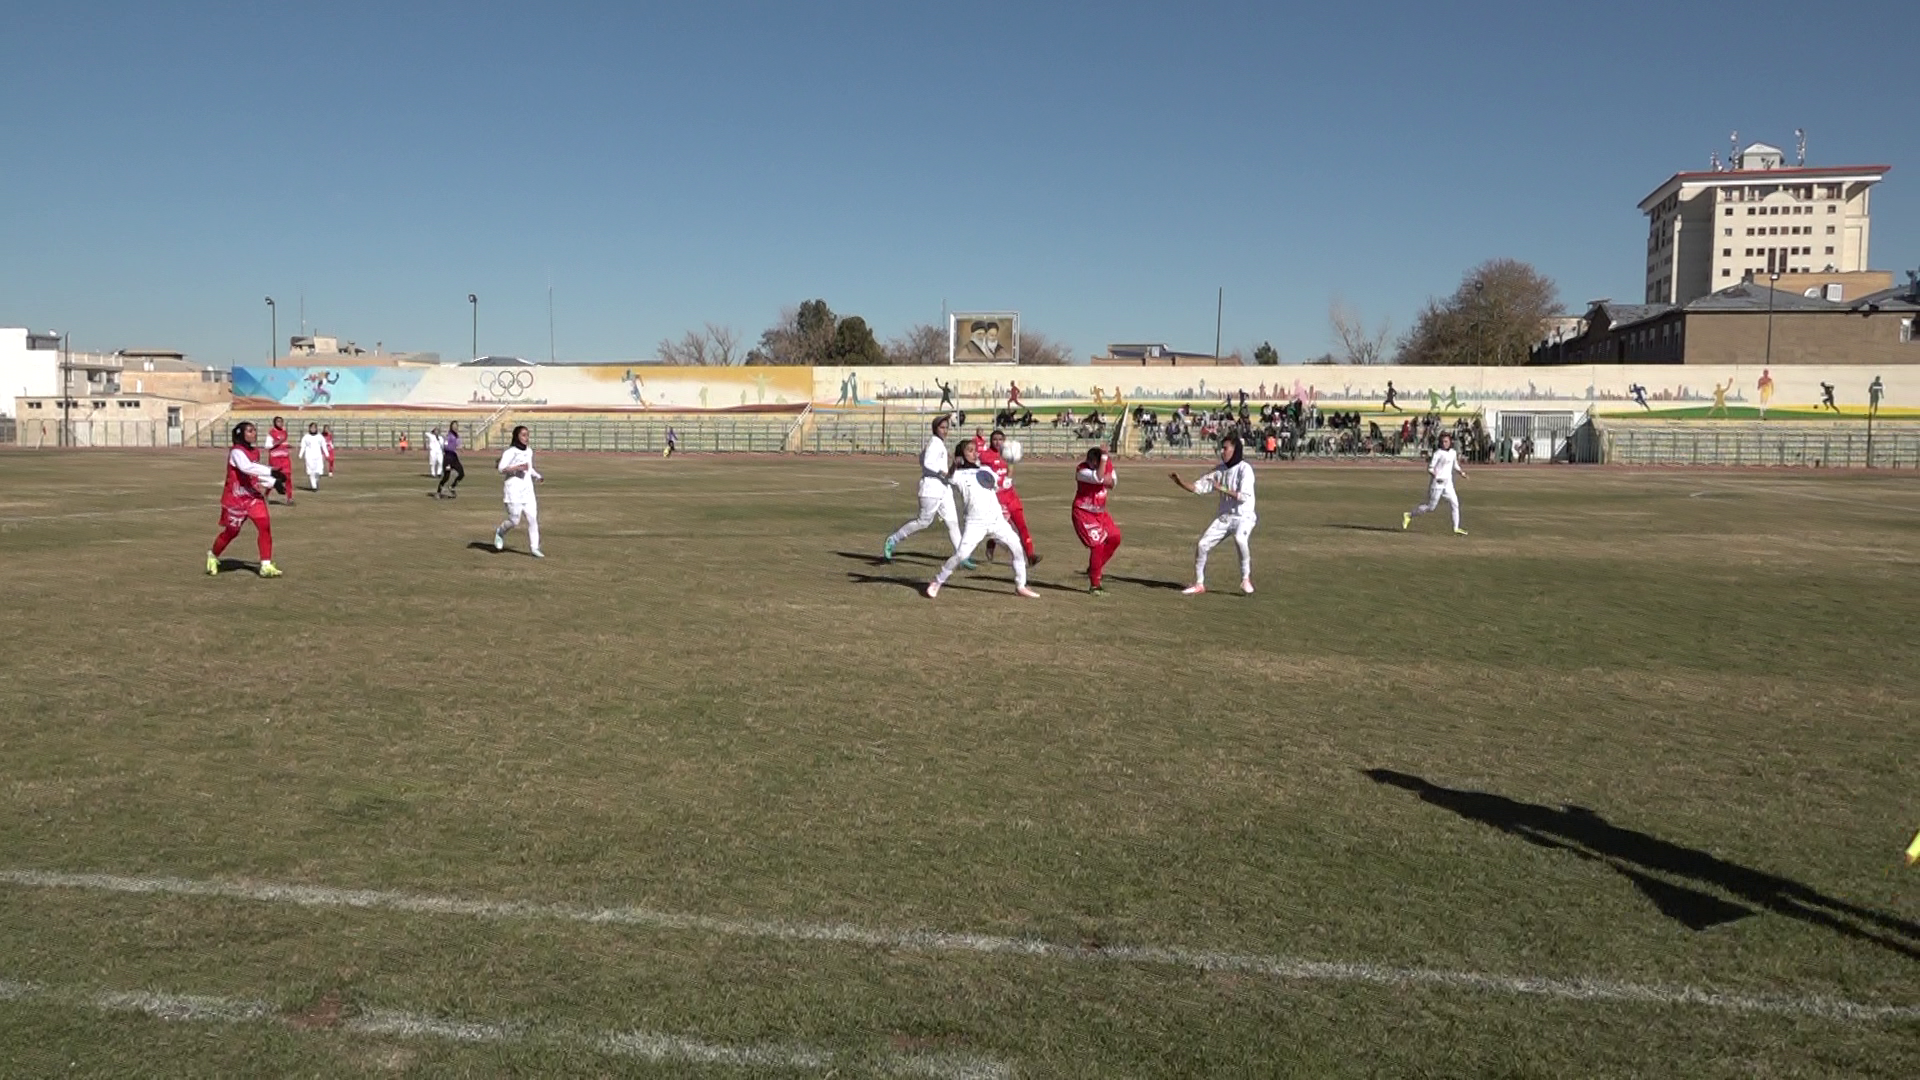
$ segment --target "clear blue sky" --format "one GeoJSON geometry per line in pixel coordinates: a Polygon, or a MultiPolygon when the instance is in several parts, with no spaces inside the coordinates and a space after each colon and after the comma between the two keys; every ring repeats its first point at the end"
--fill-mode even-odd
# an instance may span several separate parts
{"type": "Polygon", "coordinates": [[[1291,362],[1328,348],[1327,303],[1336,296],[1401,330],[1427,296],[1450,292],[1466,268],[1493,255],[1528,259],[1559,282],[1564,303],[1641,297],[1644,223],[1634,204],[1675,170],[1704,168],[1732,131],[1791,149],[1794,127],[1809,131],[1809,162],[1893,164],[1875,200],[1874,266],[1899,271],[1920,263],[1920,139],[1913,136],[1912,22],[1889,7],[1838,20],[1798,3],[1545,5],[1536,3],[1148,4],[639,4],[11,5],[0,82],[0,324],[71,330],[78,348],[174,345],[214,364],[265,359],[269,293],[279,301],[281,342],[296,329],[302,291],[309,325],[368,345],[468,354],[468,292],[480,294],[480,350],[546,357],[548,284],[553,286],[562,359],[651,357],[657,340],[713,320],[754,339],[783,306],[817,296],[890,337],[950,306],[1020,309],[1027,325],[1090,353],[1109,341],[1146,340],[1211,349],[1216,287],[1225,287],[1225,346],[1271,340],[1291,362]]]}

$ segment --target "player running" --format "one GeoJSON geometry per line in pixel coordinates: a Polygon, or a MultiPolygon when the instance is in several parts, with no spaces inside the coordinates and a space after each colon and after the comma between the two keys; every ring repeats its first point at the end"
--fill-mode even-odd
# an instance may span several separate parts
{"type": "Polygon", "coordinates": [[[270,468],[259,463],[259,453],[254,444],[256,428],[251,422],[242,422],[234,427],[221,500],[221,529],[207,554],[206,571],[210,576],[219,574],[221,555],[247,522],[252,521],[256,530],[260,557],[259,576],[269,578],[283,576],[271,561],[272,540],[267,498],[273,484],[273,474],[270,468]]]}
{"type": "Polygon", "coordinates": [[[504,499],[507,516],[494,533],[493,544],[496,551],[505,550],[505,534],[518,525],[524,517],[530,544],[530,554],[536,558],[545,558],[540,546],[537,500],[534,484],[543,479],[534,467],[528,427],[521,425],[513,428],[510,447],[503,451],[496,469],[504,478],[504,499]]]}
{"type": "Polygon", "coordinates": [[[1113,463],[1100,447],[1088,449],[1085,460],[1076,472],[1076,492],[1072,505],[1072,522],[1076,535],[1089,550],[1088,576],[1091,596],[1103,595],[1102,576],[1104,567],[1121,544],[1121,534],[1106,508],[1107,498],[1117,481],[1113,463]]]}
{"type": "Polygon", "coordinates": [[[457,498],[457,486],[464,478],[464,468],[459,456],[461,441],[456,421],[449,421],[448,430],[442,442],[442,470],[434,494],[435,498],[457,498]]]}
{"type": "Polygon", "coordinates": [[[1219,450],[1220,464],[1190,485],[1173,472],[1169,474],[1177,486],[1196,494],[1219,493],[1217,516],[1197,542],[1194,583],[1182,590],[1183,594],[1194,595],[1206,592],[1204,577],[1209,551],[1231,534],[1239,552],[1242,593],[1252,594],[1254,590],[1251,580],[1250,534],[1257,523],[1254,469],[1244,460],[1242,444],[1238,436],[1230,433],[1223,438],[1219,450]]]}
{"type": "MultiPolygon", "coordinates": [[[[949,485],[952,470],[945,440],[950,422],[943,414],[932,421],[930,438],[925,445],[921,457],[921,473],[918,488],[919,517],[904,524],[886,539],[883,546],[883,559],[891,561],[898,543],[930,526],[937,516],[946,523],[953,547],[958,551],[961,541],[961,529],[956,512],[953,490],[949,485]]],[[[967,568],[972,568],[971,560],[966,560],[967,568]]]]}
{"type": "Polygon", "coordinates": [[[970,564],[968,557],[985,538],[993,537],[1008,547],[1012,556],[1016,595],[1035,600],[1040,595],[1027,586],[1027,562],[1019,538],[1009,523],[998,494],[998,478],[993,471],[981,464],[972,440],[962,440],[955,450],[951,489],[965,504],[965,525],[953,552],[926,588],[925,596],[934,599],[954,571],[964,564],[970,564]]]}
{"type": "Polygon", "coordinates": [[[1413,517],[1433,511],[1443,499],[1449,504],[1454,535],[1467,536],[1468,532],[1460,527],[1460,507],[1453,480],[1456,475],[1464,477],[1464,469],[1459,466],[1457,452],[1452,446],[1453,438],[1451,432],[1441,432],[1440,445],[1428,462],[1428,471],[1431,477],[1428,496],[1425,502],[1403,514],[1402,531],[1409,529],[1413,517]]]}
{"type": "Polygon", "coordinates": [[[322,436],[317,423],[310,422],[307,433],[302,436],[299,448],[299,454],[308,477],[310,490],[318,492],[318,479],[328,471],[327,459],[328,453],[326,440],[322,436]]]}
{"type": "MultiPolygon", "coordinates": [[[[1010,470],[1011,466],[1005,456],[1006,436],[1004,430],[994,429],[983,448],[976,441],[979,463],[995,473],[998,484],[998,495],[1008,520],[1021,539],[1026,560],[1030,566],[1037,566],[1040,561],[1024,516],[1024,506],[1015,488],[1010,470]]],[[[989,537],[985,556],[990,563],[993,559],[997,542],[989,537]]]]}
{"type": "Polygon", "coordinates": [[[294,504],[294,491],[291,478],[292,468],[292,452],[289,435],[283,417],[275,416],[272,421],[272,426],[267,436],[267,460],[275,485],[282,492],[286,505],[294,504]]]}
{"type": "Polygon", "coordinates": [[[334,475],[334,464],[335,458],[333,438],[329,426],[322,426],[321,433],[325,446],[325,453],[326,475],[330,477],[334,475]]]}

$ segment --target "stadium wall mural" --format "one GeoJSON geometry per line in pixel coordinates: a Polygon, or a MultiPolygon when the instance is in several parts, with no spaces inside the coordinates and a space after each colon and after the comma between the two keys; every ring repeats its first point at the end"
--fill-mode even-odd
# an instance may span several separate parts
{"type": "Polygon", "coordinates": [[[825,408],[1002,409],[1016,393],[1022,406],[1044,413],[1060,408],[1112,408],[1118,404],[1205,405],[1245,396],[1250,404],[1299,399],[1329,409],[1450,413],[1539,409],[1589,411],[1600,417],[1772,419],[1860,418],[1874,405],[1885,418],[1920,418],[1920,367],[1705,365],[1620,365],[1516,368],[1351,366],[1129,368],[1125,367],[965,365],[922,367],[671,367],[658,365],[535,366],[523,367],[235,367],[233,397],[240,408],[440,408],[469,410],[514,405],[533,409],[719,411],[795,410],[809,403],[825,408]]]}

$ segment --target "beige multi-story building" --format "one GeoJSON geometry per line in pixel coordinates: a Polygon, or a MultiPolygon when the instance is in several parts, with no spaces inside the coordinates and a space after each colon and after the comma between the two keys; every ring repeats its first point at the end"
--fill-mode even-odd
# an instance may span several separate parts
{"type": "Polygon", "coordinates": [[[1868,270],[1870,230],[1870,190],[1890,170],[1886,165],[1826,166],[1785,165],[1782,150],[1756,142],[1733,156],[1731,169],[1676,173],[1638,204],[1648,221],[1645,303],[1683,304],[1738,283],[1775,274],[1853,273],[1868,270]]]}

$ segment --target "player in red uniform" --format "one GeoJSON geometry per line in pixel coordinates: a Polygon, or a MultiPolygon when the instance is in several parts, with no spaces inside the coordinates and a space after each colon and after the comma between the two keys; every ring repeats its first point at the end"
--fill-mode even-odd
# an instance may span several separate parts
{"type": "Polygon", "coordinates": [[[1072,507],[1072,523],[1077,536],[1090,552],[1088,571],[1091,595],[1102,595],[1102,570],[1121,544],[1121,532],[1106,509],[1107,497],[1117,482],[1113,463],[1099,447],[1088,449],[1085,460],[1076,472],[1076,492],[1072,507]]]}
{"type": "Polygon", "coordinates": [[[292,451],[290,445],[290,436],[282,417],[275,416],[267,438],[267,462],[272,474],[274,484],[282,492],[286,505],[292,505],[295,499],[291,479],[292,451]]]}
{"type": "MultiPolygon", "coordinates": [[[[1040,561],[1024,516],[1023,504],[1014,486],[1009,464],[1004,456],[1006,436],[1004,431],[996,429],[991,434],[984,449],[977,450],[980,464],[990,469],[998,479],[997,493],[1008,520],[1019,536],[1029,565],[1037,565],[1040,561]]],[[[987,545],[987,559],[992,560],[996,545],[990,538],[987,545]]]]}
{"type": "Polygon", "coordinates": [[[330,431],[330,426],[322,426],[321,434],[325,444],[325,455],[326,475],[330,477],[334,475],[334,447],[333,438],[330,431]]]}
{"type": "Polygon", "coordinates": [[[267,496],[273,482],[272,469],[259,463],[259,452],[254,446],[255,424],[243,422],[234,427],[221,500],[221,530],[207,555],[207,574],[216,576],[220,569],[219,556],[250,520],[255,525],[261,562],[258,573],[263,577],[277,577],[283,574],[272,562],[272,542],[267,496]]]}

